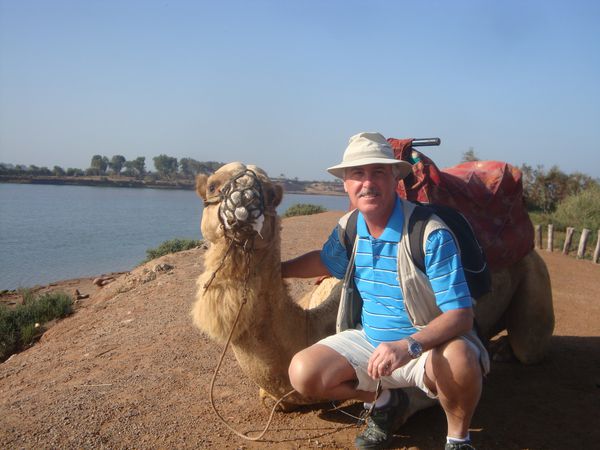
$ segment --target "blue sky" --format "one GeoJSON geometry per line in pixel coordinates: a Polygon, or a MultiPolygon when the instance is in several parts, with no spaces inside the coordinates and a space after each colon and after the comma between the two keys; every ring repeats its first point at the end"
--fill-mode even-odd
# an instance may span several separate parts
{"type": "Polygon", "coordinates": [[[443,145],[428,152],[441,167],[456,164],[470,147],[479,158],[557,167],[567,173],[578,171],[600,178],[600,1],[333,1],[268,1],[0,0],[0,163],[87,168],[93,155],[123,154],[128,160],[143,155],[151,169],[153,156],[163,153],[180,158],[256,163],[273,175],[324,180],[332,179],[324,169],[338,162],[350,136],[361,131],[379,131],[388,137],[440,137],[443,145]]]}

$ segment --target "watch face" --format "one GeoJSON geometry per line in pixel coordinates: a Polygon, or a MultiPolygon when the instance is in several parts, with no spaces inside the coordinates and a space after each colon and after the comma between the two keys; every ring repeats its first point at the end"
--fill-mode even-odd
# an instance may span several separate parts
{"type": "Polygon", "coordinates": [[[413,339],[412,338],[409,342],[409,346],[408,350],[410,355],[414,358],[415,358],[419,357],[422,353],[422,348],[420,344],[421,343],[419,343],[413,339]]]}

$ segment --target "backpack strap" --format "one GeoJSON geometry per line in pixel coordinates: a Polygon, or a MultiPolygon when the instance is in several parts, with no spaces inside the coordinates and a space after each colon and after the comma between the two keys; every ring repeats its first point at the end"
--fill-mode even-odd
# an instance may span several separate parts
{"type": "Polygon", "coordinates": [[[417,202],[414,202],[415,206],[414,210],[410,217],[408,225],[408,229],[409,245],[412,259],[414,264],[421,272],[425,273],[425,257],[423,247],[425,228],[429,219],[433,213],[433,211],[417,202]]]}
{"type": "Polygon", "coordinates": [[[349,261],[353,250],[354,244],[357,234],[357,227],[358,209],[354,209],[350,214],[348,218],[344,232],[344,244],[349,261]]]}
{"type": "MultiPolygon", "coordinates": [[[[424,261],[425,257],[423,247],[424,233],[427,222],[433,213],[433,211],[418,202],[413,202],[415,206],[414,210],[410,217],[408,225],[409,245],[412,258],[415,265],[418,269],[425,273],[425,266],[424,261]]],[[[348,259],[350,259],[357,233],[357,229],[358,209],[354,209],[350,214],[346,223],[343,237],[348,259]]]]}

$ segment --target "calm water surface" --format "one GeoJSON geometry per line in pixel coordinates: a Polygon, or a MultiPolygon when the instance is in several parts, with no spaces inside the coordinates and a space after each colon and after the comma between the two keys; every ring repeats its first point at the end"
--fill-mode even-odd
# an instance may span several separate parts
{"type": "MultiPolygon", "coordinates": [[[[96,275],[104,273],[130,270],[145,258],[147,249],[156,247],[165,240],[176,238],[201,239],[199,222],[203,206],[194,191],[39,185],[0,184],[0,290],[44,284],[57,280],[96,275]]],[[[278,210],[281,214],[290,206],[297,203],[309,203],[321,205],[330,210],[346,210],[349,202],[345,196],[320,196],[287,194],[278,210]]]]}

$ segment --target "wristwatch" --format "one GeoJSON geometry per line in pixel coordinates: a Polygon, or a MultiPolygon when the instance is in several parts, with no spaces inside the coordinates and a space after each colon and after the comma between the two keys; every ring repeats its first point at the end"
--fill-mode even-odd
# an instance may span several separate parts
{"type": "Polygon", "coordinates": [[[420,357],[422,355],[423,351],[422,345],[411,336],[409,336],[405,338],[407,340],[408,344],[408,353],[411,357],[412,359],[416,359],[420,357]]]}

